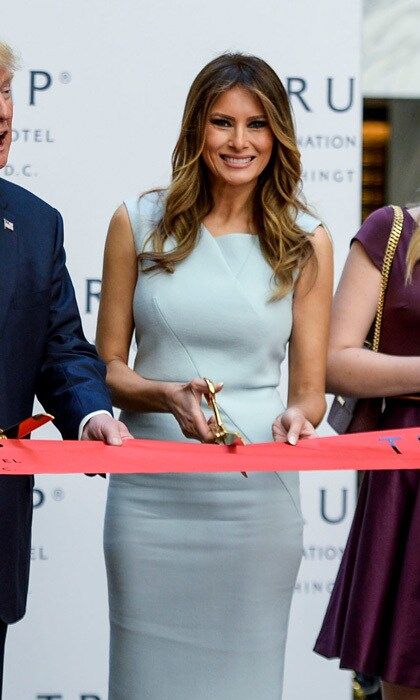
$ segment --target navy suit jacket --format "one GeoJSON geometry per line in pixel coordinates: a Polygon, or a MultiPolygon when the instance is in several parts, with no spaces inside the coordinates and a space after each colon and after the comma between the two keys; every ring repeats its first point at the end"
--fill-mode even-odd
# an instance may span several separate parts
{"type": "MultiPolygon", "coordinates": [[[[30,415],[35,395],[47,411],[55,416],[55,423],[64,438],[77,439],[80,421],[89,413],[101,409],[113,411],[104,380],[105,369],[94,348],[84,337],[73,288],[65,263],[62,218],[56,210],[24,189],[0,178],[0,426],[7,427],[30,415]]],[[[0,475],[0,619],[7,623],[17,621],[25,612],[29,573],[33,478],[0,475]]]]}

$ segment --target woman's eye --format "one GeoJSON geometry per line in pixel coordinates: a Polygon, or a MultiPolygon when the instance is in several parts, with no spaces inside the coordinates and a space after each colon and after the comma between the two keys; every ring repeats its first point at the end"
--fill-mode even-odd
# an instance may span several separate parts
{"type": "Polygon", "coordinates": [[[10,87],[6,87],[2,89],[2,91],[3,95],[7,98],[8,97],[11,95],[11,89],[10,87]]]}
{"type": "Polygon", "coordinates": [[[263,128],[267,126],[267,121],[263,120],[255,120],[251,122],[250,121],[249,127],[255,129],[259,129],[263,128]]]}
{"type": "Polygon", "coordinates": [[[230,126],[230,122],[228,120],[221,118],[213,118],[212,120],[211,118],[211,123],[214,125],[222,127],[228,127],[230,126]]]}

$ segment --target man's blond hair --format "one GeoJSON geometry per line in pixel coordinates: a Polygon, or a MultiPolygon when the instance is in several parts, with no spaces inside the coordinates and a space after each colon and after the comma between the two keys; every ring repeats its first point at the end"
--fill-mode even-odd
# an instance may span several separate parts
{"type": "Polygon", "coordinates": [[[8,44],[4,42],[0,41],[0,68],[8,71],[12,74],[17,70],[18,66],[18,59],[16,55],[8,44]]]}

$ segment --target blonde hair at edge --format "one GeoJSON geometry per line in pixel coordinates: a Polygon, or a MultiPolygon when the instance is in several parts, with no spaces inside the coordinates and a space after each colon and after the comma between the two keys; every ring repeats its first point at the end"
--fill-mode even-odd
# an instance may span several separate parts
{"type": "Polygon", "coordinates": [[[271,300],[280,299],[292,289],[300,271],[310,261],[315,274],[317,267],[316,258],[309,238],[296,222],[297,211],[309,211],[301,196],[301,163],[288,96],[278,76],[270,66],[258,57],[236,53],[225,53],[214,59],[203,68],[193,82],[188,94],[182,120],[180,135],[172,156],[172,181],[166,193],[164,213],[138,257],[146,273],[159,268],[167,272],[174,272],[176,264],[187,257],[194,249],[200,225],[213,206],[211,190],[207,172],[201,157],[204,144],[206,119],[213,104],[221,94],[234,87],[239,86],[248,90],[259,98],[263,106],[274,137],[273,152],[269,163],[259,178],[253,197],[254,224],[262,253],[273,270],[274,289],[271,300]],[[164,252],[164,243],[170,237],[175,238],[176,244],[172,250],[164,252]]]}
{"type": "Polygon", "coordinates": [[[4,42],[0,41],[0,68],[8,71],[13,74],[17,70],[18,66],[18,58],[9,46],[4,42]]]}
{"type": "Polygon", "coordinates": [[[408,248],[406,260],[407,267],[406,270],[406,282],[409,283],[412,281],[412,277],[413,271],[415,265],[420,259],[420,224],[416,229],[413,234],[408,248]]]}

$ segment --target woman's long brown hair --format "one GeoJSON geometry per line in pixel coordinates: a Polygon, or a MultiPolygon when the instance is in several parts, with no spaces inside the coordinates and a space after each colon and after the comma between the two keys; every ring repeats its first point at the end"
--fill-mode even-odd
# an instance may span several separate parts
{"type": "Polygon", "coordinates": [[[268,64],[258,57],[236,53],[227,53],[219,56],[206,65],[196,77],[188,93],[179,137],[172,156],[172,181],[165,195],[163,216],[151,234],[139,258],[143,268],[147,272],[158,269],[173,272],[177,263],[189,256],[195,247],[201,223],[213,208],[212,194],[206,167],[201,156],[204,143],[206,120],[214,102],[221,94],[234,87],[239,86],[250,91],[259,98],[263,106],[274,137],[273,151],[269,163],[260,176],[253,197],[252,208],[254,223],[263,256],[272,268],[274,284],[272,300],[280,299],[293,288],[297,276],[308,261],[316,264],[313,248],[307,235],[296,222],[297,211],[308,211],[301,194],[301,163],[288,96],[278,76],[268,64]],[[164,252],[165,240],[175,238],[175,246],[169,251],[164,252]]]}

